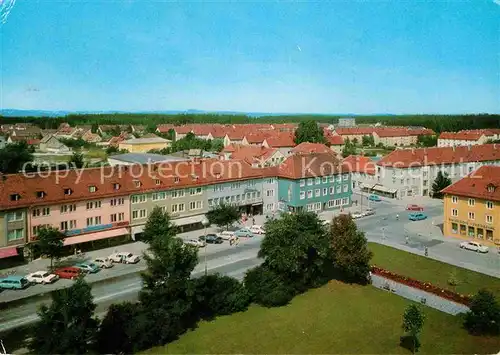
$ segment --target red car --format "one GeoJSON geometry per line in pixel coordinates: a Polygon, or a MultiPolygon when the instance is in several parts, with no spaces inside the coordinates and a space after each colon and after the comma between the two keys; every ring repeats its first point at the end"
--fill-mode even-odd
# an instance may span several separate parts
{"type": "Polygon", "coordinates": [[[411,204],[407,206],[406,210],[411,211],[423,211],[424,209],[424,208],[418,205],[414,204],[411,204]]]}
{"type": "Polygon", "coordinates": [[[77,278],[80,276],[85,274],[84,270],[81,269],[76,267],[64,267],[58,269],[54,271],[54,274],[58,275],[60,278],[65,279],[72,279],[72,280],[77,278]]]}

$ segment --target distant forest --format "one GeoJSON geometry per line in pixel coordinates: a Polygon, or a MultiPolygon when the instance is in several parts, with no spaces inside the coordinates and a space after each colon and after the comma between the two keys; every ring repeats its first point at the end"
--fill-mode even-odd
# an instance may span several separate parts
{"type": "MultiPolygon", "coordinates": [[[[70,115],[59,117],[6,117],[0,116],[0,124],[23,123],[33,123],[44,129],[56,129],[62,122],[67,122],[71,125],[91,125],[95,127],[99,125],[121,125],[125,124],[140,125],[146,125],[149,131],[154,131],[158,124],[167,123],[179,125],[190,123],[214,123],[229,124],[258,123],[275,123],[298,122],[308,120],[312,120],[322,123],[337,123],[338,118],[347,116],[319,115],[293,115],[250,117],[245,115],[199,114],[92,114],[70,115]]],[[[500,128],[500,114],[469,114],[467,115],[388,115],[354,116],[357,123],[364,124],[380,123],[390,126],[422,126],[432,129],[437,132],[471,129],[500,128]]]]}

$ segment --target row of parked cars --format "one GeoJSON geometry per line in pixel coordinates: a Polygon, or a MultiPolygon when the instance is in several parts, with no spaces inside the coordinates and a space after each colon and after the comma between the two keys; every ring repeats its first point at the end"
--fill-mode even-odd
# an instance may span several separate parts
{"type": "Polygon", "coordinates": [[[191,245],[199,247],[204,247],[208,244],[221,244],[225,241],[231,241],[236,239],[242,237],[250,238],[256,235],[262,235],[266,233],[263,226],[258,225],[254,225],[250,227],[245,227],[235,231],[223,231],[219,233],[215,234],[211,233],[206,235],[201,236],[197,239],[190,239],[184,242],[186,244],[191,245]]]}
{"type": "Polygon", "coordinates": [[[76,263],[75,265],[58,268],[51,273],[47,271],[37,271],[24,276],[10,275],[0,279],[0,289],[23,289],[33,284],[50,284],[60,279],[69,279],[73,280],[88,273],[96,273],[102,269],[106,268],[107,269],[113,267],[114,263],[133,264],[140,262],[140,257],[129,252],[116,252],[107,257],[96,257],[93,261],[76,263]]]}

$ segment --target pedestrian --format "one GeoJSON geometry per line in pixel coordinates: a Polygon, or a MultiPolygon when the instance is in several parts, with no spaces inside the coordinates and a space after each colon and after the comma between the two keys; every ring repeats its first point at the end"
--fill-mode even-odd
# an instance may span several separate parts
{"type": "Polygon", "coordinates": [[[239,237],[236,237],[235,243],[236,241],[236,246],[240,245],[239,244],[239,237]]]}
{"type": "Polygon", "coordinates": [[[255,218],[252,217],[252,225],[255,225],[255,218]]]}
{"type": "Polygon", "coordinates": [[[425,256],[428,256],[428,249],[429,248],[425,247],[425,256]]]}
{"type": "Polygon", "coordinates": [[[409,238],[407,235],[405,239],[406,240],[406,244],[409,244],[409,238]]]}
{"type": "Polygon", "coordinates": [[[233,246],[233,241],[234,241],[232,237],[229,241],[230,242],[230,246],[233,246]]]}

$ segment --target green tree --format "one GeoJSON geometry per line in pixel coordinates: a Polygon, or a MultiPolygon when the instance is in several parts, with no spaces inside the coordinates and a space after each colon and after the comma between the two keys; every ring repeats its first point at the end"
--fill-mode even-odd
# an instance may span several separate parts
{"type": "Polygon", "coordinates": [[[206,215],[207,218],[211,224],[214,224],[221,228],[225,226],[227,230],[235,222],[240,218],[240,213],[237,207],[233,205],[223,203],[218,205],[217,205],[210,210],[206,215]]]}
{"type": "Polygon", "coordinates": [[[406,336],[402,338],[402,343],[410,343],[412,353],[417,352],[420,346],[419,335],[424,325],[425,317],[420,307],[414,304],[410,304],[406,309],[403,316],[403,320],[402,329],[406,332],[406,336]]]}
{"type": "Polygon", "coordinates": [[[249,270],[245,275],[244,284],[253,302],[265,307],[277,307],[286,305],[292,300],[296,293],[296,290],[286,278],[271,269],[266,265],[260,265],[249,270]]]}
{"type": "Polygon", "coordinates": [[[222,139],[214,139],[212,140],[211,141],[211,149],[209,149],[213,152],[221,152],[224,148],[224,143],[222,139]]]}
{"type": "Polygon", "coordinates": [[[79,169],[84,168],[86,164],[85,161],[83,154],[79,152],[74,152],[69,160],[69,163],[70,167],[77,169],[79,169]]]}
{"type": "Polygon", "coordinates": [[[474,296],[470,305],[470,311],[466,314],[465,319],[464,326],[471,334],[478,335],[496,335],[500,334],[500,306],[494,295],[490,291],[482,289],[474,296]]]}
{"type": "Polygon", "coordinates": [[[317,143],[321,143],[325,144],[326,141],[323,130],[316,122],[312,120],[306,120],[308,121],[303,121],[299,123],[298,127],[295,132],[295,143],[298,144],[305,142],[317,143]]]}
{"type": "Polygon", "coordinates": [[[344,158],[349,156],[351,155],[355,155],[356,153],[356,149],[354,144],[347,138],[344,142],[344,146],[342,151],[342,155],[344,158]]]}
{"type": "Polygon", "coordinates": [[[433,198],[437,198],[442,199],[443,195],[441,191],[452,183],[451,179],[449,178],[447,172],[443,173],[442,171],[439,171],[432,185],[432,190],[433,198]]]}
{"type": "Polygon", "coordinates": [[[97,319],[93,316],[96,306],[93,301],[93,297],[91,293],[91,288],[81,277],[70,287],[56,290],[51,293],[52,298],[52,302],[50,306],[43,305],[38,312],[40,319],[34,326],[32,335],[32,339],[29,345],[30,350],[36,354],[85,354],[91,351],[95,342],[99,324],[97,319]]]}
{"type": "Polygon", "coordinates": [[[155,206],[148,219],[145,226],[141,239],[144,243],[149,243],[159,236],[169,239],[174,238],[178,232],[178,228],[172,224],[169,214],[161,209],[159,206],[155,206]]]}
{"type": "Polygon", "coordinates": [[[353,146],[359,145],[358,144],[358,140],[355,136],[355,138],[353,138],[352,142],[353,146]]]}
{"type": "Polygon", "coordinates": [[[421,135],[417,137],[417,145],[424,147],[433,147],[437,146],[438,137],[435,135],[421,135]]]}
{"type": "Polygon", "coordinates": [[[330,239],[316,213],[308,212],[299,212],[294,214],[284,214],[280,219],[272,219],[266,223],[266,236],[262,241],[258,256],[264,259],[264,265],[279,275],[286,277],[298,292],[302,292],[311,287],[319,286],[328,280],[328,272],[331,268],[330,239]]]}
{"type": "Polygon", "coordinates": [[[350,215],[341,215],[334,218],[331,223],[330,232],[332,256],[336,270],[342,278],[350,282],[358,282],[363,284],[367,282],[370,270],[370,261],[373,254],[368,248],[367,240],[363,232],[358,230],[357,226],[350,215]]]}
{"type": "Polygon", "coordinates": [[[53,267],[53,260],[59,258],[63,255],[64,247],[64,243],[65,235],[55,228],[50,226],[41,228],[38,232],[36,246],[42,255],[47,255],[50,259],[51,263],[50,264],[51,271],[53,267]]]}
{"type": "Polygon", "coordinates": [[[0,172],[4,174],[12,174],[17,173],[22,170],[29,163],[33,162],[33,149],[28,146],[26,142],[18,142],[20,143],[7,144],[4,149],[0,149],[0,172]]]}
{"type": "Polygon", "coordinates": [[[366,135],[362,136],[362,146],[366,147],[369,146],[373,146],[375,145],[374,141],[374,137],[371,135],[366,135]]]}

